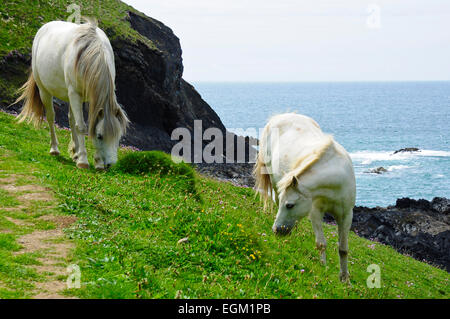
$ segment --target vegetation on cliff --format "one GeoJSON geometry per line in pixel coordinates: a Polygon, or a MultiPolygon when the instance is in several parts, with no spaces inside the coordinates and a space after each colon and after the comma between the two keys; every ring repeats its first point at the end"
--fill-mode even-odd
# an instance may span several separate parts
{"type": "Polygon", "coordinates": [[[68,0],[50,0],[46,1],[32,0],[25,1],[15,0],[7,0],[0,3],[0,56],[3,56],[14,50],[22,54],[28,54],[31,50],[32,41],[37,30],[45,23],[55,20],[66,20],[76,11],[68,9],[70,5],[75,4],[80,7],[80,13],[84,16],[93,16],[98,18],[100,27],[105,30],[111,30],[112,37],[121,37],[131,41],[141,40],[151,46],[155,46],[149,39],[143,36],[129,26],[129,22],[126,20],[129,10],[139,15],[140,13],[122,1],[114,0],[91,1],[87,0],[80,0],[75,2],[68,0]]]}

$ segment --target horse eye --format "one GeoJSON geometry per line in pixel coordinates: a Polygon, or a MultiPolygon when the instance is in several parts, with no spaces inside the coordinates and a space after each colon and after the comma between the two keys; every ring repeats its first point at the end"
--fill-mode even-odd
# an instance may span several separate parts
{"type": "Polygon", "coordinates": [[[98,133],[97,138],[98,140],[102,140],[103,139],[103,135],[99,134],[98,133]]]}
{"type": "Polygon", "coordinates": [[[291,203],[287,203],[289,204],[286,204],[286,208],[288,209],[292,209],[294,206],[295,205],[291,203]]]}

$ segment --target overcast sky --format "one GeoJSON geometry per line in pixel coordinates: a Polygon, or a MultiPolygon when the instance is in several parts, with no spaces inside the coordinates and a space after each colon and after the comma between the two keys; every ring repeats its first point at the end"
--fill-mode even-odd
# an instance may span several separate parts
{"type": "Polygon", "coordinates": [[[183,52],[184,78],[189,81],[359,81],[386,80],[390,81],[407,80],[450,80],[450,0],[381,0],[377,1],[355,0],[141,0],[125,0],[126,3],[169,26],[180,39],[183,52]]]}

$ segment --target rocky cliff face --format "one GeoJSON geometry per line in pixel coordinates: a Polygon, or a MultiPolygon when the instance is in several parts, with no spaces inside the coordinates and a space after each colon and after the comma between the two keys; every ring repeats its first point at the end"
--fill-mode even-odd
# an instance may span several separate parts
{"type": "MultiPolygon", "coordinates": [[[[169,28],[160,22],[141,14],[129,11],[126,18],[132,28],[151,41],[153,45],[149,45],[140,40],[132,41],[116,36],[113,28],[104,30],[110,38],[115,55],[116,73],[116,92],[119,103],[124,107],[131,121],[131,127],[121,143],[134,146],[144,150],[161,150],[169,152],[178,141],[171,141],[171,132],[178,127],[185,127],[193,132],[194,120],[202,120],[203,131],[211,127],[216,127],[224,133],[227,131],[218,116],[214,111],[201,97],[194,87],[182,79],[183,70],[182,53],[179,40],[169,28]]],[[[0,62],[1,76],[9,76],[18,83],[24,83],[26,79],[26,70],[29,66],[31,60],[29,55],[12,54],[0,62]]],[[[57,123],[62,126],[68,126],[67,112],[68,104],[61,101],[56,101],[55,106],[57,123]]],[[[11,100],[2,100],[0,104],[4,109],[11,100]]],[[[10,110],[19,111],[22,105],[14,105],[10,110]]]]}
{"type": "Polygon", "coordinates": [[[125,139],[126,143],[145,149],[160,149],[169,152],[175,142],[170,139],[171,132],[178,127],[185,127],[192,130],[194,119],[202,119],[203,130],[215,126],[225,132],[225,128],[217,115],[205,101],[200,96],[192,86],[182,79],[183,67],[179,39],[173,34],[172,30],[156,20],[130,12],[128,16],[131,27],[154,43],[157,48],[150,48],[142,44],[126,42],[120,39],[111,42],[114,48],[117,73],[117,93],[119,102],[124,106],[133,124],[130,132],[125,139]]]}

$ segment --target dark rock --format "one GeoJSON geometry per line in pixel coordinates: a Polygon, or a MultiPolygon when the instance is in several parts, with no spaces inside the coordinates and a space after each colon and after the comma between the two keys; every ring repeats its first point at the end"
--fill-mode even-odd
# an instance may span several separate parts
{"type": "Polygon", "coordinates": [[[223,181],[227,181],[232,183],[237,186],[246,187],[253,187],[255,184],[254,176],[252,174],[254,164],[250,163],[225,163],[221,164],[217,163],[202,163],[196,165],[196,170],[200,173],[207,176],[223,181]]]}
{"type": "Polygon", "coordinates": [[[416,152],[421,150],[418,148],[412,147],[410,148],[404,148],[397,150],[392,154],[394,154],[402,152],[416,152]]]}
{"type": "Polygon", "coordinates": [[[449,215],[450,213],[450,199],[440,197],[436,197],[432,200],[431,205],[431,207],[435,210],[443,214],[449,215]]]}
{"type": "Polygon", "coordinates": [[[389,171],[383,167],[378,167],[378,168],[367,170],[369,171],[365,171],[365,173],[370,173],[381,174],[389,171]]]}
{"type": "Polygon", "coordinates": [[[15,50],[8,53],[6,56],[0,57],[0,74],[3,81],[0,81],[0,107],[11,112],[18,112],[20,108],[18,107],[6,108],[16,100],[12,96],[17,89],[23,85],[27,78],[29,73],[29,67],[31,63],[31,55],[29,54],[24,55],[15,50]]]}
{"type": "Polygon", "coordinates": [[[154,43],[155,48],[150,47],[143,43],[132,43],[119,38],[111,42],[114,50],[117,73],[116,83],[118,100],[125,108],[129,117],[133,124],[123,143],[147,150],[157,149],[169,152],[178,141],[171,141],[171,134],[174,129],[180,127],[188,128],[193,139],[194,120],[202,120],[202,131],[215,126],[225,134],[226,130],[219,117],[201,97],[192,85],[182,79],[183,69],[180,42],[171,29],[155,19],[129,12],[128,17],[131,27],[154,43]]]}
{"type": "Polygon", "coordinates": [[[432,208],[431,204],[429,201],[422,199],[416,200],[408,198],[399,198],[401,199],[397,199],[395,207],[399,209],[414,209],[427,210],[431,210],[432,208]]]}

